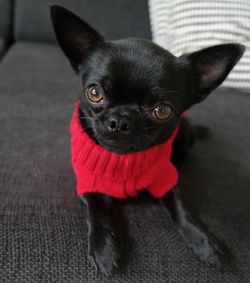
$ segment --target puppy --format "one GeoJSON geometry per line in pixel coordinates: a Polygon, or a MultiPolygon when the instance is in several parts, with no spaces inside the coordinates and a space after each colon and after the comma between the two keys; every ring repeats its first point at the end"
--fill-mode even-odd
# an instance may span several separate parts
{"type": "MultiPolygon", "coordinates": [[[[172,155],[165,173],[160,171],[158,181],[163,180],[167,175],[169,169],[174,175],[176,170],[173,164],[180,165],[196,138],[205,134],[205,128],[191,126],[183,113],[193,105],[202,101],[217,87],[221,84],[244,53],[244,46],[237,44],[225,44],[212,47],[177,57],[150,41],[136,38],[130,38],[114,41],[108,41],[94,29],[71,12],[59,6],[51,6],[51,16],[56,36],[59,44],[82,83],[82,91],[75,111],[75,122],[84,132],[85,137],[95,150],[109,152],[112,157],[119,159],[125,156],[137,156],[156,148],[160,148],[171,140],[172,155]]],[[[80,199],[86,204],[88,215],[89,235],[88,233],[89,258],[94,267],[102,272],[109,274],[117,264],[119,253],[110,217],[117,202],[117,198],[125,198],[118,189],[112,193],[104,193],[114,184],[107,179],[105,184],[102,178],[99,182],[98,188],[91,189],[83,182],[82,186],[86,185],[83,193],[78,192],[80,199]]],[[[177,228],[186,243],[200,259],[208,264],[216,264],[219,260],[219,250],[204,230],[195,222],[190,214],[185,208],[181,199],[177,176],[174,183],[169,183],[167,192],[151,190],[151,193],[168,209],[177,228]]],[[[91,177],[86,170],[84,174],[86,183],[91,177]]],[[[148,164],[147,174],[151,177],[152,169],[148,164]]],[[[117,178],[117,181],[123,169],[119,167],[117,178]]],[[[148,162],[141,160],[142,168],[148,162]]],[[[163,158],[161,163],[165,164],[163,158]]],[[[130,194],[136,196],[135,192],[130,194]]]]}

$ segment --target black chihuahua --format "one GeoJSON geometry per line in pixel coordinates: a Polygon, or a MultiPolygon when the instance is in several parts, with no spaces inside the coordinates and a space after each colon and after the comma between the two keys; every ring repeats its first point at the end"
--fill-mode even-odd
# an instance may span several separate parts
{"type": "MultiPolygon", "coordinates": [[[[102,147],[114,153],[123,154],[145,150],[155,145],[164,143],[172,133],[180,121],[181,114],[195,104],[203,100],[217,87],[221,84],[244,53],[244,46],[237,44],[226,44],[210,47],[197,52],[176,57],[167,51],[150,41],[136,38],[130,38],[114,41],[108,41],[94,29],[71,12],[59,6],[51,6],[51,15],[54,28],[58,42],[81,81],[83,89],[80,99],[80,106],[81,124],[91,138],[102,147]],[[155,115],[157,109],[159,116],[155,115]]],[[[117,242],[110,218],[117,200],[112,197],[98,193],[88,193],[80,196],[87,207],[89,231],[88,239],[90,261],[96,269],[109,274],[116,265],[119,255],[117,242]]],[[[182,203],[178,184],[173,189],[161,198],[160,202],[168,209],[177,228],[186,243],[200,259],[208,264],[218,264],[220,251],[208,235],[193,219],[182,203]]],[[[185,117],[181,122],[179,133],[173,143],[172,162],[179,166],[196,139],[206,133],[205,127],[199,126],[191,126],[185,117]]]]}

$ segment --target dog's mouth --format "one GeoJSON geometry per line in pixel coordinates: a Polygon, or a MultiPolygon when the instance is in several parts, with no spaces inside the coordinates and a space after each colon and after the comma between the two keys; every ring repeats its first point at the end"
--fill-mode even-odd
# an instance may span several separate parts
{"type": "Polygon", "coordinates": [[[94,118],[84,118],[82,121],[82,125],[90,137],[95,140],[95,142],[105,149],[115,153],[122,154],[126,154],[143,150],[145,150],[156,144],[158,144],[157,135],[144,131],[137,126],[137,130],[133,130],[122,132],[109,131],[104,127],[102,123],[98,123],[98,121],[93,122],[94,118]],[[85,119],[90,123],[84,125],[85,119]],[[89,120],[92,122],[91,124],[89,120]]]}
{"type": "Polygon", "coordinates": [[[100,146],[110,151],[121,154],[126,154],[139,151],[146,150],[153,146],[164,143],[168,138],[171,135],[172,131],[168,133],[163,133],[159,132],[149,133],[139,131],[134,132],[127,135],[117,134],[110,135],[98,133],[96,136],[96,140],[100,146]]]}
{"type": "Polygon", "coordinates": [[[151,138],[147,139],[145,135],[141,139],[138,135],[130,133],[132,134],[126,136],[117,134],[118,135],[100,135],[100,134],[96,136],[96,139],[99,144],[99,145],[108,150],[119,154],[126,154],[138,151],[145,150],[156,144],[151,138]]]}
{"type": "Polygon", "coordinates": [[[98,139],[98,143],[104,148],[110,151],[121,154],[125,154],[137,151],[142,150],[138,143],[131,138],[130,139],[128,138],[125,139],[118,135],[116,137],[112,137],[106,138],[108,137],[103,138],[99,137],[98,139]]]}

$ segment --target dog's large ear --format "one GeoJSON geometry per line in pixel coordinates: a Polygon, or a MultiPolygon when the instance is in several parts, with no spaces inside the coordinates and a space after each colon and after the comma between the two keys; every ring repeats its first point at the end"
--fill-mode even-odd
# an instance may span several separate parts
{"type": "Polygon", "coordinates": [[[104,42],[104,38],[95,30],[89,25],[83,21],[77,16],[71,12],[64,8],[56,5],[51,6],[51,17],[55,33],[59,44],[63,51],[70,61],[72,66],[76,72],[86,56],[100,43],[104,42]]]}
{"type": "Polygon", "coordinates": [[[206,48],[201,50],[190,54],[189,55],[185,55],[195,73],[195,75],[198,80],[198,93],[196,98],[198,102],[204,99],[211,91],[217,87],[223,82],[235,65],[240,59],[244,53],[245,47],[240,44],[224,44],[206,48]]]}

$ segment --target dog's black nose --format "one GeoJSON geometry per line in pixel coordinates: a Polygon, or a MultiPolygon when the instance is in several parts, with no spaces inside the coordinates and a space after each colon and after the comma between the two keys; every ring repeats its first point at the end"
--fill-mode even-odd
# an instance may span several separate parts
{"type": "Polygon", "coordinates": [[[130,129],[130,124],[128,119],[123,117],[121,118],[111,118],[108,122],[108,127],[109,131],[116,132],[116,133],[120,132],[125,133],[129,131],[130,129]]]}

